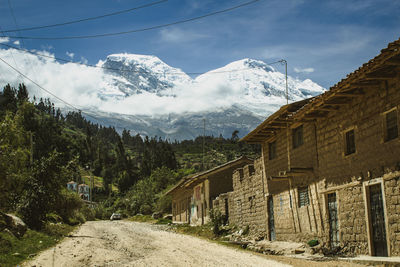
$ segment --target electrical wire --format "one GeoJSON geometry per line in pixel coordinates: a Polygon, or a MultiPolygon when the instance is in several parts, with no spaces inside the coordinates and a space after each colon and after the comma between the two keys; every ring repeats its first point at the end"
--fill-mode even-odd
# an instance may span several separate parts
{"type": "Polygon", "coordinates": [[[56,40],[79,39],[83,39],[96,38],[113,36],[129,34],[134,33],[148,31],[168,27],[189,22],[198,20],[223,13],[229,12],[242,7],[253,4],[262,0],[252,0],[229,8],[213,12],[203,15],[183,20],[181,20],[165,24],[158,25],[145,28],[131,30],[119,32],[99,34],[92,35],[70,36],[49,37],[19,36],[20,37],[6,36],[6,37],[19,39],[42,40],[56,40]]]}
{"type": "MultiPolygon", "coordinates": [[[[71,60],[60,58],[39,53],[35,52],[29,50],[16,47],[4,43],[0,43],[0,45],[5,46],[9,48],[17,50],[34,55],[41,57],[43,57],[52,59],[64,62],[91,67],[104,69],[108,70],[119,71],[126,71],[126,70],[101,66],[80,62],[76,62],[71,60]]],[[[201,75],[206,73],[208,72],[188,72],[186,73],[182,72],[152,72],[156,74],[175,75],[201,75]]],[[[247,70],[251,70],[253,68],[244,68],[240,69],[233,70],[219,71],[213,71],[207,73],[209,74],[213,74],[226,73],[243,71],[247,70]]],[[[265,64],[269,65],[273,65],[274,64],[281,63],[280,59],[279,61],[270,62],[265,64]]],[[[142,71],[138,70],[130,70],[126,72],[140,73],[142,71]]]]}
{"type": "Polygon", "coordinates": [[[160,4],[169,1],[167,0],[160,0],[162,1],[158,1],[139,6],[119,11],[102,15],[86,18],[71,21],[46,25],[16,29],[6,30],[3,31],[4,33],[9,32],[14,32],[27,31],[40,29],[56,27],[67,25],[94,20],[117,15],[130,12],[148,7],[160,4]]]}

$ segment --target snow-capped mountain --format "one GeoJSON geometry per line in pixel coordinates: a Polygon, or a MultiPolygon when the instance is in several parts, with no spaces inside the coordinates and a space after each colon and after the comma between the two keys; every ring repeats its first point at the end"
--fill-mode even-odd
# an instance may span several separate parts
{"type": "Polygon", "coordinates": [[[167,89],[171,89],[178,85],[187,85],[193,82],[191,78],[179,69],[175,68],[169,66],[158,58],[153,56],[130,54],[113,54],[108,56],[104,62],[100,61],[98,65],[104,68],[104,72],[109,74],[104,86],[99,93],[103,97],[117,97],[121,98],[135,94],[139,94],[145,92],[155,93],[157,94],[166,93],[167,89]]]}
{"type": "MultiPolygon", "coordinates": [[[[217,136],[221,134],[228,138],[234,130],[239,130],[239,135],[243,136],[259,124],[267,116],[274,112],[282,105],[286,104],[285,81],[285,75],[262,61],[250,59],[244,59],[233,62],[221,68],[210,71],[193,79],[179,69],[171,67],[155,56],[151,56],[128,54],[114,54],[108,56],[106,60],[98,62],[104,69],[105,76],[102,87],[98,93],[99,97],[105,101],[111,99],[119,101],[141,95],[155,95],[161,99],[173,101],[189,96],[194,98],[205,95],[210,94],[213,103],[204,103],[207,108],[191,111],[191,110],[171,112],[153,115],[128,115],[106,112],[91,108],[88,112],[93,116],[97,117],[99,123],[115,126],[118,130],[129,129],[134,134],[138,133],[144,135],[165,137],[178,140],[195,138],[203,133],[203,119],[206,119],[206,134],[217,136]]],[[[288,76],[289,100],[291,102],[321,94],[325,89],[308,79],[300,80],[288,76]]]]}

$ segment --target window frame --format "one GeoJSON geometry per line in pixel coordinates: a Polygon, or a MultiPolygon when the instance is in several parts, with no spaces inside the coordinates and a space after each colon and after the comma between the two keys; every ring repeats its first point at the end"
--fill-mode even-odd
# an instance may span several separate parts
{"type": "Polygon", "coordinates": [[[276,146],[277,148],[276,140],[269,142],[268,145],[268,158],[269,160],[273,160],[273,159],[277,158],[276,146]],[[272,148],[274,149],[271,149],[272,148]]]}
{"type": "Polygon", "coordinates": [[[292,145],[293,149],[295,149],[303,145],[304,143],[304,129],[303,124],[293,129],[292,130],[292,145]],[[301,133],[301,135],[298,134],[301,133]],[[299,138],[300,137],[302,138],[299,138]]]}
{"type": "Polygon", "coordinates": [[[347,156],[351,155],[356,153],[357,149],[356,147],[355,134],[355,128],[353,128],[346,130],[344,133],[344,155],[347,156]],[[349,142],[349,136],[348,134],[350,133],[353,132],[352,137],[353,135],[352,142],[349,142]],[[349,149],[349,144],[353,143],[353,147],[349,149]]]}
{"type": "Polygon", "coordinates": [[[299,208],[307,206],[311,205],[310,204],[309,187],[308,185],[306,186],[299,187],[297,188],[298,198],[298,204],[299,208]],[[306,198],[302,197],[303,194],[306,194],[306,198]],[[306,201],[302,201],[305,199],[306,199],[306,201]]]}
{"type": "Polygon", "coordinates": [[[384,142],[389,142],[389,141],[397,139],[399,136],[399,119],[397,107],[395,107],[383,113],[384,134],[384,142]],[[389,138],[388,118],[388,116],[389,114],[395,114],[395,128],[397,129],[396,134],[395,136],[389,138]]]}

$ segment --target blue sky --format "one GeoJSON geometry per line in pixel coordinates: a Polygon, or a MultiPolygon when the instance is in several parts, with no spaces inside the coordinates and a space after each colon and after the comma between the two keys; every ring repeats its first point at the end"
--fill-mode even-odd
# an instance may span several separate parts
{"type": "MultiPolygon", "coordinates": [[[[270,62],[283,58],[289,62],[289,75],[303,79],[309,78],[327,88],[336,83],[373,57],[390,42],[400,38],[400,1],[396,0],[315,0],[262,0],[256,3],[231,12],[167,28],[118,36],[93,39],[65,40],[26,40],[21,44],[24,48],[46,50],[61,58],[68,58],[67,53],[74,53],[73,60],[86,59],[93,64],[113,53],[130,53],[155,55],[171,66],[180,68],[186,72],[203,72],[223,66],[230,62],[244,58],[252,58],[270,62]]],[[[157,25],[197,16],[243,3],[247,0],[170,0],[161,4],[121,15],[83,23],[49,29],[20,32],[24,36],[61,36],[94,34],[123,31],[157,25]]],[[[88,1],[10,0],[19,27],[38,26],[105,14],[145,4],[153,1],[104,0],[88,1]]],[[[9,9],[8,0],[0,0],[0,26],[2,30],[15,29],[15,25],[9,9]]],[[[283,71],[282,66],[275,66],[278,70],[283,71]]]]}

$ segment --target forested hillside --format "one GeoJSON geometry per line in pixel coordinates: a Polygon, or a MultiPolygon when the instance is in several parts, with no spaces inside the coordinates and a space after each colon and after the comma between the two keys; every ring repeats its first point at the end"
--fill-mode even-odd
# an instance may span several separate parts
{"type": "Polygon", "coordinates": [[[118,211],[128,216],[140,213],[149,214],[155,211],[169,212],[170,206],[169,201],[162,194],[165,190],[186,175],[214,167],[241,155],[256,157],[260,148],[238,142],[237,132],[232,133],[231,139],[208,136],[180,142],[165,140],[155,137],[132,136],[129,131],[124,130],[120,136],[113,127],[106,127],[92,123],[84,118],[80,112],[69,112],[65,114],[47,99],[29,98],[26,86],[22,84],[17,88],[6,85],[0,95],[0,211],[18,213],[32,229],[40,229],[50,220],[57,218],[67,223],[75,223],[94,218],[107,218],[113,211],[118,211]],[[95,209],[88,209],[79,198],[77,194],[66,190],[66,183],[73,180],[79,183],[86,183],[90,175],[95,176],[95,187],[93,199],[97,204],[95,209]]]}

